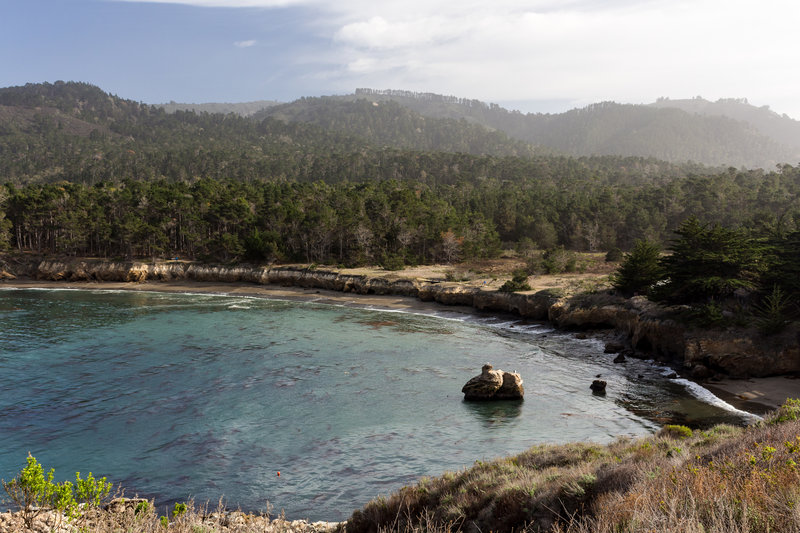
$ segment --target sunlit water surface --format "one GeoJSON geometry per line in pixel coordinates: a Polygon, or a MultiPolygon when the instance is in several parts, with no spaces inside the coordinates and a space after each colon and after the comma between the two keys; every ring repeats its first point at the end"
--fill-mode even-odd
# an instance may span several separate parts
{"type": "Polygon", "coordinates": [[[580,340],[544,325],[478,315],[457,315],[446,310],[433,316],[309,303],[210,295],[64,290],[0,290],[0,477],[9,480],[23,467],[28,450],[61,480],[91,471],[163,505],[191,498],[214,505],[223,495],[228,506],[254,511],[265,510],[267,501],[293,518],[340,520],[375,496],[388,493],[421,477],[464,468],[477,461],[520,452],[537,443],[588,440],[599,442],[651,433],[668,420],[691,424],[742,423],[747,419],[690,382],[664,379],[665,369],[637,360],[615,365],[598,340],[580,340]],[[488,360],[501,369],[519,371],[525,380],[526,401],[485,404],[463,402],[460,388],[488,360]],[[598,373],[609,383],[607,396],[593,396],[588,386],[598,373]]]}

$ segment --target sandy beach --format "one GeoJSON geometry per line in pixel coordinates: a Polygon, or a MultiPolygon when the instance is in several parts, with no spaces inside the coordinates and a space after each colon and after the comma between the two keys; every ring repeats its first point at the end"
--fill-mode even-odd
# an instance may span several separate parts
{"type": "MultiPolygon", "coordinates": [[[[19,279],[0,282],[0,288],[39,288],[58,289],[146,291],[200,294],[216,294],[316,302],[357,307],[396,310],[420,313],[435,313],[439,312],[472,314],[476,312],[474,308],[463,306],[447,306],[434,302],[424,302],[415,298],[389,295],[362,295],[318,289],[244,283],[229,283],[185,281],[107,282],[55,282],[19,279]]],[[[739,409],[761,415],[776,409],[789,398],[800,398],[800,376],[778,376],[773,377],[742,379],[725,379],[699,383],[704,387],[726,402],[739,409]]]]}
{"type": "Polygon", "coordinates": [[[428,312],[445,311],[452,313],[475,314],[475,309],[465,306],[447,306],[434,302],[424,302],[415,298],[391,295],[363,295],[312,288],[292,287],[273,285],[258,285],[250,283],[232,283],[185,281],[106,282],[83,282],[15,280],[0,282],[0,288],[39,288],[56,289],[145,291],[194,294],[214,294],[305,301],[370,308],[378,308],[423,313],[428,312]]]}
{"type": "Polygon", "coordinates": [[[739,379],[725,379],[721,381],[703,382],[703,386],[724,401],[740,409],[760,415],[774,410],[781,406],[788,398],[800,398],[800,376],[775,376],[761,378],[739,379]]]}

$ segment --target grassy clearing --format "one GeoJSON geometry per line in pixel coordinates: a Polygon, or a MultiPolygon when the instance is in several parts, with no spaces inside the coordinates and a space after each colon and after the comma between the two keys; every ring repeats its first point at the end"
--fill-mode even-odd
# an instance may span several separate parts
{"type": "Polygon", "coordinates": [[[703,431],[670,425],[652,437],[636,440],[622,439],[605,446],[584,443],[536,446],[519,455],[473,466],[469,469],[421,481],[384,498],[377,498],[351,516],[345,526],[347,533],[382,531],[535,531],[565,533],[686,532],[754,533],[758,532],[800,532],[800,404],[791,401],[765,421],[748,429],[722,425],[703,431]]]}

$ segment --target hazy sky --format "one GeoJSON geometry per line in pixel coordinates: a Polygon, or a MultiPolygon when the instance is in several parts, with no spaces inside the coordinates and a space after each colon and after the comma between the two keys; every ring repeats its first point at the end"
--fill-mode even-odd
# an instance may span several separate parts
{"type": "Polygon", "coordinates": [[[800,1],[785,0],[457,0],[0,0],[0,86],[59,80],[87,81],[122,97],[145,102],[236,102],[266,99],[289,101],[301,96],[351,93],[356,87],[389,88],[441,93],[505,104],[527,111],[559,111],[603,100],[646,104],[661,96],[684,98],[700,95],[706,98],[739,97],[800,119],[800,31],[800,1]]]}

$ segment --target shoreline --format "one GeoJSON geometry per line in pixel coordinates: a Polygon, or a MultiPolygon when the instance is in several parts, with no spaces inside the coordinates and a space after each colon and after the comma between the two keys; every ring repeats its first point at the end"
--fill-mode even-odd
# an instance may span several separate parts
{"type": "Polygon", "coordinates": [[[470,306],[456,305],[446,305],[433,301],[425,301],[409,296],[348,293],[326,289],[265,284],[259,285],[246,282],[165,281],[122,282],[88,281],[84,282],[25,280],[16,280],[0,281],[0,288],[40,289],[109,290],[137,292],[154,292],[188,294],[211,294],[225,296],[236,296],[311,302],[367,308],[380,308],[388,310],[422,313],[440,311],[468,315],[478,315],[478,310],[470,306]]]}
{"type": "MultiPolygon", "coordinates": [[[[477,316],[481,311],[471,306],[459,305],[447,305],[434,301],[424,301],[411,296],[346,293],[327,289],[240,282],[168,281],[119,282],[113,281],[46,281],[19,278],[0,281],[0,288],[27,289],[104,290],[116,291],[178,293],[185,294],[214,294],[224,296],[236,296],[309,302],[356,307],[366,309],[378,309],[423,314],[437,315],[442,312],[473,316],[477,316]]],[[[727,378],[711,381],[694,381],[721,400],[737,409],[761,416],[780,407],[787,398],[800,397],[800,376],[775,376],[758,378],[740,379],[727,378]]]]}

